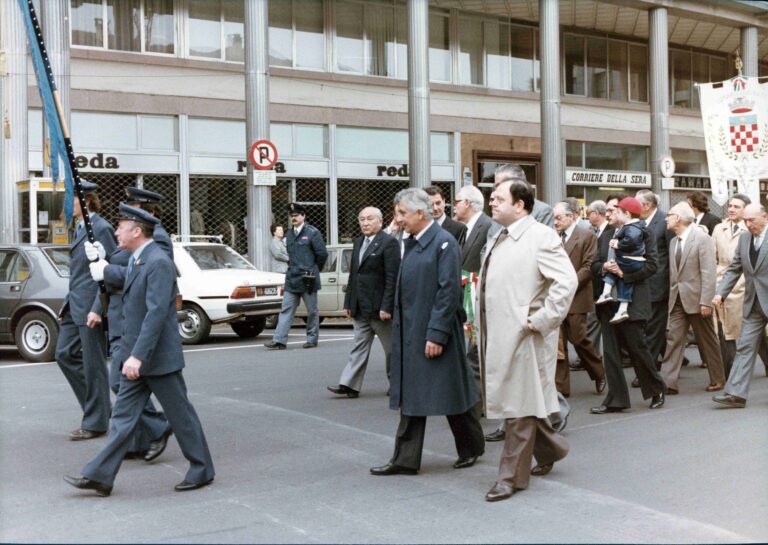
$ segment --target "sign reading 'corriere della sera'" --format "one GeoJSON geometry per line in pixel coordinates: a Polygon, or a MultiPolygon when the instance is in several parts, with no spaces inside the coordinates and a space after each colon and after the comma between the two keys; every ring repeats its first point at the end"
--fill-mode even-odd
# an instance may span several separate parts
{"type": "Polygon", "coordinates": [[[582,170],[580,169],[566,169],[566,184],[569,185],[607,186],[624,187],[628,186],[635,187],[651,187],[651,177],[650,173],[638,172],[616,171],[582,170]]]}

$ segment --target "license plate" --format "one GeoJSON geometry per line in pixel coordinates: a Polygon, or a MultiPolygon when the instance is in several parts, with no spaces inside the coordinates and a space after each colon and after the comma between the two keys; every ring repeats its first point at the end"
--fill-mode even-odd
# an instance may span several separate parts
{"type": "Polygon", "coordinates": [[[268,287],[264,288],[264,295],[267,296],[275,296],[279,294],[279,288],[277,287],[268,287]]]}

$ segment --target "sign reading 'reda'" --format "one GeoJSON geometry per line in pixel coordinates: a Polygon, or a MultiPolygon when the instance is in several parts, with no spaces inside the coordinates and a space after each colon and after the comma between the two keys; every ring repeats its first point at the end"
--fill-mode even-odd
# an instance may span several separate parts
{"type": "Polygon", "coordinates": [[[75,159],[76,165],[78,169],[90,168],[97,169],[118,169],[119,165],[116,157],[112,156],[106,156],[102,153],[97,153],[89,159],[89,158],[83,155],[77,155],[75,159]]]}
{"type": "Polygon", "coordinates": [[[595,186],[612,186],[651,187],[651,173],[635,172],[584,170],[566,169],[566,185],[595,186]]]}

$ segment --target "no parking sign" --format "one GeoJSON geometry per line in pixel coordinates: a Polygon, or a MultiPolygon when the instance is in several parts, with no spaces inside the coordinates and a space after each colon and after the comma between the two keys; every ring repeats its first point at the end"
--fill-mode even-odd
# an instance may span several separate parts
{"type": "Polygon", "coordinates": [[[272,170],[278,158],[277,148],[273,143],[265,139],[262,139],[255,142],[250,148],[249,157],[255,169],[260,170],[272,170]]]}

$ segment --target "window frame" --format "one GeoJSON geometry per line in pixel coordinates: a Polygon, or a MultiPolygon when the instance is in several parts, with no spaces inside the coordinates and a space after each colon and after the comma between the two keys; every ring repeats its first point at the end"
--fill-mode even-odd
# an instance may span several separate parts
{"type": "MultiPolygon", "coordinates": [[[[335,70],[329,70],[329,58],[328,41],[330,37],[335,46],[335,21],[333,14],[329,14],[329,10],[334,11],[327,0],[321,0],[323,17],[323,60],[322,67],[297,66],[296,22],[295,13],[295,0],[279,0],[283,2],[290,2],[291,9],[290,13],[291,25],[291,66],[274,65],[269,62],[269,50],[267,53],[269,68],[307,70],[307,71],[332,73],[335,70]],[[331,20],[332,24],[328,25],[331,20]]],[[[336,60],[334,47],[334,52],[329,56],[332,57],[331,62],[335,67],[336,60]]],[[[340,73],[355,74],[355,72],[337,72],[340,73]]],[[[267,22],[267,33],[269,33],[269,22],[267,22]]]]}
{"type": "MultiPolygon", "coordinates": [[[[190,51],[190,16],[189,14],[190,0],[184,0],[183,5],[183,20],[185,39],[184,48],[185,46],[184,58],[206,61],[221,62],[237,65],[244,65],[244,61],[226,60],[226,41],[225,26],[227,22],[224,16],[223,0],[216,0],[219,5],[219,12],[220,34],[219,38],[220,56],[219,58],[192,55],[190,51]]],[[[245,37],[243,32],[243,56],[245,53],[245,37]]],[[[245,15],[243,18],[243,24],[245,27],[245,15]]]]}

